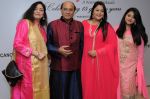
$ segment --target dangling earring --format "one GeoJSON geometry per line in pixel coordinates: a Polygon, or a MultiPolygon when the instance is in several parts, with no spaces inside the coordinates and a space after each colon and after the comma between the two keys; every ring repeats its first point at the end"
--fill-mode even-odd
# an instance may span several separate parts
{"type": "Polygon", "coordinates": [[[42,20],[45,20],[44,16],[43,18],[42,16],[42,20]]]}
{"type": "Polygon", "coordinates": [[[133,26],[135,27],[136,26],[136,22],[132,24],[134,25],[133,26]]]}
{"type": "Polygon", "coordinates": [[[136,25],[135,21],[132,25],[134,28],[136,25]]]}
{"type": "Polygon", "coordinates": [[[136,25],[136,22],[133,24],[136,25]]]}

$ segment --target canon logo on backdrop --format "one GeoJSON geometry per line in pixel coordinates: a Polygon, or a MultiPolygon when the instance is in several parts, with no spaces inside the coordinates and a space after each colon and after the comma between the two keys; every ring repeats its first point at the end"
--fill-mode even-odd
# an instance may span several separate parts
{"type": "Polygon", "coordinates": [[[12,53],[0,53],[0,58],[11,57],[12,55],[12,53]]]}

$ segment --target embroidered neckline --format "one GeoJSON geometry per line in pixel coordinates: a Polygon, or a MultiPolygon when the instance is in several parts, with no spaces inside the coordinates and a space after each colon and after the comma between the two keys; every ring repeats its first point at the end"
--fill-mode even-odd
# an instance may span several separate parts
{"type": "Polygon", "coordinates": [[[98,29],[97,31],[99,24],[100,26],[100,21],[98,24],[94,32],[92,34],[92,21],[89,21],[90,26],[89,31],[90,38],[91,37],[97,36],[96,35],[98,31],[98,29]]]}

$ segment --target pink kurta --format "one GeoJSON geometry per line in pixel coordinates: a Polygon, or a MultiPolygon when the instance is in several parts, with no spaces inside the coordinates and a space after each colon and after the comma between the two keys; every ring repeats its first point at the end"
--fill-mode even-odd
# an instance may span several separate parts
{"type": "Polygon", "coordinates": [[[144,43],[142,39],[142,44],[140,46],[136,46],[133,41],[132,35],[130,30],[127,30],[124,35],[123,39],[118,39],[119,50],[120,67],[120,82],[119,93],[120,97],[117,98],[120,99],[124,99],[126,96],[126,99],[129,99],[135,96],[137,92],[137,85],[138,87],[138,92],[144,96],[145,98],[143,99],[148,99],[148,95],[146,87],[146,85],[144,77],[143,67],[144,51],[144,43]]]}
{"type": "MultiPolygon", "coordinates": [[[[102,29],[100,29],[97,33],[95,41],[95,49],[97,54],[96,58],[92,58],[88,55],[88,51],[92,49],[93,43],[93,37],[91,37],[89,33],[90,24],[86,19],[84,22],[83,20],[84,30],[84,47],[83,54],[81,71],[82,77],[82,83],[83,99],[117,99],[117,88],[119,80],[119,71],[118,62],[117,43],[117,38],[115,32],[111,26],[112,25],[108,24],[108,32],[107,36],[106,41],[103,41],[102,29]]],[[[92,27],[92,32],[90,33],[93,33],[97,27],[97,25],[91,25],[92,27]]]]}
{"type": "MultiPolygon", "coordinates": [[[[30,31],[31,32],[29,28],[29,22],[28,24],[27,20],[23,19],[18,24],[16,29],[16,33],[14,41],[14,48],[16,52],[16,62],[20,71],[23,73],[23,79],[14,87],[12,89],[11,99],[40,99],[38,98],[34,98],[36,97],[43,92],[43,95],[48,94],[49,94],[49,90],[49,85],[44,85],[47,87],[45,89],[42,84],[44,84],[43,82],[46,82],[48,84],[48,65],[45,65],[43,64],[42,68],[45,68],[45,70],[40,72],[43,72],[43,74],[40,74],[40,76],[37,72],[35,75],[35,71],[39,71],[42,69],[36,70],[34,65],[33,67],[34,62],[33,64],[32,61],[33,56],[31,55],[33,47],[29,46],[32,45],[29,43],[31,43],[29,39],[33,34],[35,38],[34,31],[31,35],[30,31]],[[36,84],[33,84],[36,79],[40,79],[41,81],[41,82],[36,82],[36,84]],[[40,77],[44,74],[47,76],[42,77],[40,77]],[[43,78],[44,80],[45,78],[46,77],[47,80],[42,81],[43,78]],[[36,77],[34,76],[38,74],[38,76],[36,77]],[[38,87],[37,88],[37,83],[38,85],[38,87]],[[30,37],[29,34],[29,32],[30,33],[30,37]],[[33,73],[34,71],[34,75],[33,73]],[[36,85],[36,89],[35,87],[36,85]],[[40,87],[42,88],[39,88],[40,87]]],[[[44,39],[45,44],[46,42],[46,34],[43,28],[41,26],[40,30],[41,36],[42,34],[42,39],[44,39]]],[[[48,96],[44,99],[49,99],[49,95],[48,96]]],[[[38,60],[35,61],[38,62],[38,60]]],[[[48,59],[43,59],[46,60],[48,59]]],[[[38,64],[37,62],[36,64],[38,64]]],[[[38,69],[38,65],[37,68],[38,69]]],[[[38,51],[38,48],[37,49],[38,51]]]]}

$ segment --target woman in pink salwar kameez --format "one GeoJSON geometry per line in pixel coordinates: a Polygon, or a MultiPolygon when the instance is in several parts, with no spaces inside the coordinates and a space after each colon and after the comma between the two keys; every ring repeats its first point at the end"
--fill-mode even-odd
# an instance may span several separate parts
{"type": "Polygon", "coordinates": [[[46,46],[46,33],[43,27],[47,25],[47,18],[45,5],[41,2],[40,1],[32,4],[31,6],[25,13],[22,20],[17,24],[16,30],[16,34],[14,40],[14,45],[13,47],[16,53],[16,62],[20,71],[23,73],[23,79],[17,83],[17,85],[11,88],[11,99],[49,99],[49,86],[48,67],[47,49],[46,46]]]}
{"type": "Polygon", "coordinates": [[[115,32],[111,25],[107,22],[107,13],[106,8],[103,2],[99,1],[97,3],[96,1],[91,11],[91,16],[89,20],[85,20],[83,21],[84,29],[84,48],[83,52],[81,69],[82,79],[82,85],[83,99],[117,99],[117,88],[119,81],[119,64],[117,50],[117,37],[115,32]]]}
{"type": "Polygon", "coordinates": [[[118,99],[137,99],[136,96],[137,94],[141,94],[138,96],[143,97],[145,98],[143,99],[149,99],[146,87],[146,83],[144,79],[143,63],[144,53],[144,45],[146,45],[148,41],[148,38],[146,32],[145,34],[145,29],[142,23],[142,20],[139,12],[138,9],[134,8],[129,8],[125,13],[118,28],[116,32],[118,36],[119,53],[120,63],[120,83],[118,93],[118,99]]]}

